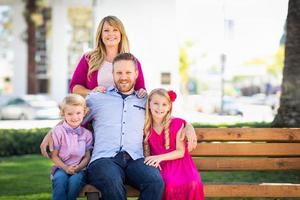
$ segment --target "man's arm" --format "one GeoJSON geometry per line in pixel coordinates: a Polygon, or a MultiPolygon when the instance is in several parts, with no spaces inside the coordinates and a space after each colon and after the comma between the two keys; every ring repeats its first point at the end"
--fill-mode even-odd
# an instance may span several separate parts
{"type": "Polygon", "coordinates": [[[189,152],[190,152],[196,148],[197,144],[197,136],[194,128],[190,123],[186,123],[186,124],[183,130],[183,136],[185,136],[187,138],[188,142],[188,148],[189,152]]]}
{"type": "Polygon", "coordinates": [[[47,151],[47,148],[48,146],[51,151],[53,148],[53,144],[51,136],[51,131],[53,130],[50,130],[45,136],[41,144],[40,145],[41,154],[45,157],[47,158],[51,158],[50,157],[47,151]]]}
{"type": "MultiPolygon", "coordinates": [[[[47,151],[47,147],[49,147],[49,150],[52,151],[53,149],[53,143],[51,135],[52,131],[52,128],[45,136],[43,140],[40,145],[41,154],[45,157],[48,158],[50,158],[50,156],[47,151]]],[[[62,120],[56,125],[62,124],[63,122],[63,120],[62,120]]]]}

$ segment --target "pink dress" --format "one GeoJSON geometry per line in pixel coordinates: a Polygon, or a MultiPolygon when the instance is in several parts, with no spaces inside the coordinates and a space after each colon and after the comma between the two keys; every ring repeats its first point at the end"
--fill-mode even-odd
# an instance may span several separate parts
{"type": "MultiPolygon", "coordinates": [[[[165,183],[165,190],[163,200],[203,200],[204,198],[203,185],[197,169],[187,149],[187,145],[185,145],[185,153],[183,158],[168,161],[164,161],[160,163],[161,169],[161,174],[165,183]]],[[[177,133],[185,121],[179,118],[173,118],[170,125],[170,149],[166,150],[164,144],[165,144],[163,131],[161,134],[156,133],[154,129],[150,129],[149,143],[151,155],[155,155],[164,154],[176,150],[176,137],[177,133]]]]}

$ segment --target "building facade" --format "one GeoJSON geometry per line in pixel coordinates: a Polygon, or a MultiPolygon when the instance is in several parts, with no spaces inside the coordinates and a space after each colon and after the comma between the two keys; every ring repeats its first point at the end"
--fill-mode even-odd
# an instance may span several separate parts
{"type": "MultiPolygon", "coordinates": [[[[179,89],[178,59],[178,46],[176,36],[176,1],[170,0],[159,1],[159,0],[146,1],[132,0],[121,1],[113,0],[53,0],[45,1],[47,8],[42,13],[42,23],[37,29],[36,39],[37,51],[36,59],[37,67],[37,75],[39,87],[38,93],[45,93],[49,95],[57,101],[61,101],[64,96],[68,93],[68,84],[76,65],[82,54],[93,47],[94,37],[98,24],[104,16],[111,15],[115,15],[123,22],[130,41],[130,48],[132,53],[141,61],[147,89],[150,90],[157,87],[171,88],[177,90],[179,89]],[[77,19],[78,15],[82,16],[77,19]]],[[[13,39],[10,46],[13,56],[11,63],[13,67],[11,81],[13,94],[22,95],[27,93],[27,78],[28,74],[27,67],[26,23],[23,15],[25,8],[24,1],[20,0],[0,0],[0,6],[8,6],[11,8],[12,20],[12,35],[13,39]]]]}

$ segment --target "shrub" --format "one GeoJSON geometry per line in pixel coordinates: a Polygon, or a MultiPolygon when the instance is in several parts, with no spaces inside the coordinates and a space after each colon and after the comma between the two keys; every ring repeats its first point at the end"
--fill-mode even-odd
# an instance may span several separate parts
{"type": "MultiPolygon", "coordinates": [[[[50,129],[48,128],[40,128],[38,129],[0,129],[0,156],[22,155],[27,154],[39,154],[40,150],[39,146],[45,135],[50,129]]],[[[194,128],[200,128],[229,127],[252,127],[263,128],[270,127],[270,123],[260,122],[262,123],[255,122],[251,123],[247,123],[225,124],[209,124],[193,123],[194,128]]]]}
{"type": "Polygon", "coordinates": [[[22,155],[25,154],[36,154],[40,153],[40,147],[39,149],[40,144],[44,137],[50,129],[48,128],[41,128],[39,129],[0,129],[0,156],[22,155]]]}

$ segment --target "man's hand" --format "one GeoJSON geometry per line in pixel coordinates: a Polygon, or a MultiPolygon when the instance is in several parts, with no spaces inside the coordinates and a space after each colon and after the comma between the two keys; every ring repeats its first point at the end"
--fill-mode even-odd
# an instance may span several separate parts
{"type": "Polygon", "coordinates": [[[184,129],[183,130],[184,135],[183,133],[183,135],[187,138],[188,144],[188,148],[189,152],[190,152],[196,148],[197,144],[197,136],[195,132],[195,130],[191,124],[187,123],[186,124],[186,125],[184,129]]]}
{"type": "MultiPolygon", "coordinates": [[[[51,136],[52,130],[50,130],[45,136],[41,144],[40,145],[41,154],[45,157],[47,158],[51,158],[50,157],[47,151],[47,146],[49,149],[51,153],[53,150],[53,141],[51,136]]],[[[65,120],[61,120],[57,125],[62,124],[64,121],[65,120]]]]}
{"type": "Polygon", "coordinates": [[[145,89],[141,88],[137,91],[137,96],[140,98],[142,98],[146,96],[147,95],[147,91],[145,89]]]}
{"type": "Polygon", "coordinates": [[[53,149],[53,143],[51,135],[51,129],[44,138],[41,144],[40,145],[41,154],[45,157],[48,158],[50,158],[48,152],[47,153],[47,148],[49,148],[51,152],[53,149]]]}

